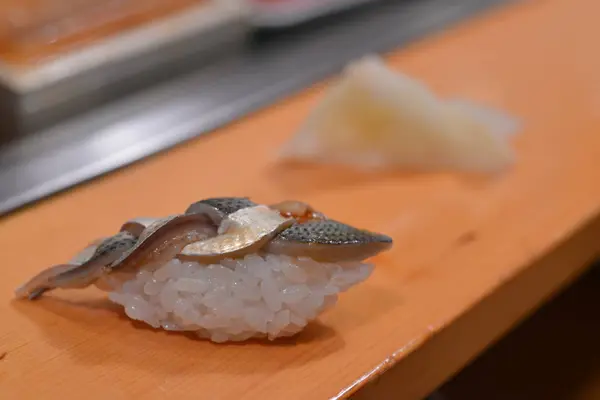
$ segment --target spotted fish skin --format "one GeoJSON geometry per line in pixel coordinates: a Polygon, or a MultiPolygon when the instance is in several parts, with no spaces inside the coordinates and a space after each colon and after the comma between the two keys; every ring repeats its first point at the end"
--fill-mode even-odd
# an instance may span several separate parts
{"type": "Polygon", "coordinates": [[[193,204],[186,210],[186,214],[193,213],[196,205],[202,204],[210,206],[216,209],[223,214],[228,215],[240,210],[244,208],[254,207],[258,205],[246,197],[222,197],[220,198],[211,198],[202,200],[197,202],[193,204]]]}
{"type": "MultiPolygon", "coordinates": [[[[266,253],[282,254],[301,257],[311,257],[318,261],[334,262],[363,260],[388,249],[392,246],[392,239],[388,236],[356,228],[331,219],[321,217],[316,219],[298,220],[295,224],[276,235],[263,249],[266,253]]],[[[187,211],[197,212],[208,208],[216,210],[223,218],[242,209],[258,206],[247,197],[222,197],[202,200],[190,206],[187,211]]]]}
{"type": "MultiPolygon", "coordinates": [[[[130,247],[124,249],[119,255],[111,264],[111,268],[122,263],[125,260],[139,247],[146,241],[159,229],[167,224],[175,218],[174,216],[158,219],[153,222],[144,229],[138,238],[134,242],[130,247]]],[[[122,233],[128,233],[126,232],[119,232],[122,233]]],[[[117,235],[112,237],[116,237],[117,235]]]]}
{"type": "Polygon", "coordinates": [[[229,215],[220,227],[217,236],[191,244],[185,247],[178,256],[180,259],[194,261],[206,264],[226,258],[233,258],[240,257],[260,249],[266,243],[280,232],[295,223],[295,219],[282,216],[279,212],[263,205],[253,207],[246,207],[229,215]]]}
{"type": "Polygon", "coordinates": [[[303,223],[298,223],[281,232],[270,242],[264,247],[264,251],[268,253],[298,257],[308,257],[320,262],[337,263],[362,261],[389,249],[392,245],[392,239],[385,235],[360,229],[332,220],[313,220],[303,223]]]}
{"type": "Polygon", "coordinates": [[[204,214],[196,213],[176,215],[157,220],[146,228],[142,233],[136,243],[109,266],[110,270],[121,269],[125,269],[136,265],[136,263],[149,257],[153,259],[170,258],[175,255],[170,256],[165,256],[177,248],[176,254],[186,245],[192,242],[206,239],[216,234],[216,229],[204,214]],[[175,245],[176,242],[180,244],[175,245]]]}
{"type": "Polygon", "coordinates": [[[98,247],[90,260],[96,259],[107,255],[116,252],[123,253],[135,246],[138,239],[132,234],[126,231],[117,233],[113,236],[108,238],[101,243],[98,247]]]}
{"type": "Polygon", "coordinates": [[[278,240],[308,244],[339,245],[359,244],[380,243],[392,243],[392,239],[388,236],[363,230],[332,220],[315,220],[300,224],[296,224],[280,233],[277,237],[278,240]]]}
{"type": "Polygon", "coordinates": [[[17,297],[27,297],[32,300],[37,298],[44,293],[57,287],[70,288],[83,288],[93,283],[102,272],[104,268],[117,259],[124,253],[134,247],[137,242],[137,237],[129,232],[123,231],[102,241],[98,246],[92,255],[79,260],[72,264],[63,264],[52,267],[42,272],[20,287],[16,291],[17,297]]]}
{"type": "Polygon", "coordinates": [[[285,201],[272,206],[260,206],[246,197],[220,197],[201,200],[191,205],[185,213],[159,219],[141,219],[126,222],[119,233],[104,240],[94,249],[95,243],[72,263],[56,265],[41,272],[16,290],[17,297],[33,299],[54,288],[81,288],[94,284],[99,287],[106,275],[115,272],[134,272],[148,262],[161,262],[183,254],[179,253],[190,244],[198,242],[202,245],[209,245],[222,238],[225,245],[233,243],[236,247],[219,246],[219,251],[204,251],[200,256],[215,257],[209,262],[217,262],[224,257],[237,257],[249,251],[308,258],[321,262],[338,263],[362,261],[389,249],[392,245],[392,239],[385,235],[353,227],[327,218],[307,204],[295,201],[285,201]],[[264,220],[255,221],[247,215],[257,209],[264,211],[268,210],[275,215],[264,214],[264,220]],[[240,212],[246,217],[237,219],[231,215],[240,212]]]}

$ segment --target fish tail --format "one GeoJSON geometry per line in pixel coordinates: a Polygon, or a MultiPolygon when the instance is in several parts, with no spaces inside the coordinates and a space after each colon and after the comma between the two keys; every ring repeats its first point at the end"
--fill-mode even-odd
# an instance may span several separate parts
{"type": "Polygon", "coordinates": [[[82,265],[62,264],[51,267],[43,271],[15,290],[15,294],[17,298],[27,298],[32,300],[37,298],[46,292],[58,288],[66,289],[75,288],[83,288],[88,286],[95,282],[102,273],[102,266],[94,263],[87,263],[82,265]]]}

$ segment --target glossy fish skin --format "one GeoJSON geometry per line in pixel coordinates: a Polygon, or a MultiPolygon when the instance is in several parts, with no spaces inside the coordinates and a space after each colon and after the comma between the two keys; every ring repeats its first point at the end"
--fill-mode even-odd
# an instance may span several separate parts
{"type": "MultiPolygon", "coordinates": [[[[297,257],[308,257],[323,262],[362,261],[389,249],[392,245],[392,239],[385,235],[358,229],[343,223],[328,219],[322,214],[306,203],[294,200],[287,200],[268,206],[280,212],[282,216],[294,218],[296,223],[280,232],[268,241],[261,241],[252,246],[252,250],[261,250],[268,253],[287,255],[297,257]]],[[[194,204],[187,210],[209,206],[217,210],[224,217],[241,209],[257,206],[249,198],[233,197],[225,197],[202,200],[194,204]]],[[[227,254],[234,254],[227,251],[228,245],[224,243],[220,258],[217,252],[212,253],[211,262],[216,262],[227,254]]],[[[211,241],[215,241],[219,238],[212,238],[211,241]]],[[[182,258],[188,258],[185,253],[182,258]]]]}
{"type": "Polygon", "coordinates": [[[308,257],[321,262],[333,262],[360,261],[374,256],[389,249],[393,244],[392,239],[385,235],[356,228],[327,218],[326,220],[313,220],[293,226],[283,231],[262,249],[268,253],[285,255],[297,257],[308,257]]]}
{"type": "Polygon", "coordinates": [[[92,255],[86,259],[82,259],[70,264],[64,264],[55,266],[45,270],[40,273],[16,290],[17,297],[33,299],[37,298],[43,293],[56,288],[83,288],[90,285],[104,273],[104,269],[116,260],[124,253],[135,246],[137,239],[133,234],[127,231],[123,231],[102,241],[96,248],[92,255]]]}
{"type": "Polygon", "coordinates": [[[153,235],[161,228],[177,217],[175,216],[168,216],[170,217],[160,218],[155,220],[151,222],[141,231],[135,244],[118,258],[111,263],[111,267],[115,266],[120,264],[141,246],[153,235]]]}
{"type": "Polygon", "coordinates": [[[216,235],[216,229],[209,217],[204,214],[193,213],[173,216],[158,220],[148,227],[142,234],[135,245],[109,266],[111,272],[114,270],[129,270],[134,269],[145,263],[152,262],[175,257],[185,246],[191,243],[207,239],[212,236],[216,235]]]}
{"type": "Polygon", "coordinates": [[[292,200],[281,202],[271,206],[258,205],[246,197],[221,197],[202,200],[191,205],[184,214],[160,219],[144,218],[127,221],[119,233],[85,249],[73,262],[52,267],[41,272],[16,291],[17,297],[34,299],[46,291],[56,288],[81,288],[94,284],[102,290],[114,274],[131,274],[149,263],[162,262],[175,257],[189,257],[199,262],[217,262],[225,258],[238,257],[253,252],[261,252],[311,258],[317,261],[336,263],[348,261],[362,261],[389,249],[392,245],[392,239],[384,235],[359,229],[327,218],[308,204],[292,200]],[[191,243],[194,251],[182,251],[191,243]]]}
{"type": "Polygon", "coordinates": [[[122,226],[119,232],[129,232],[138,238],[146,228],[152,224],[159,220],[159,218],[149,218],[136,218],[125,222],[122,226]]]}
{"type": "Polygon", "coordinates": [[[185,213],[186,214],[201,212],[205,212],[206,207],[210,207],[217,211],[221,216],[221,218],[240,210],[244,208],[253,207],[259,205],[246,197],[222,197],[218,198],[212,198],[201,200],[189,206],[185,213]]]}
{"type": "Polygon", "coordinates": [[[265,206],[256,206],[243,208],[228,215],[218,229],[218,235],[205,240],[190,244],[183,248],[181,253],[176,256],[182,260],[193,261],[206,264],[219,261],[225,258],[236,258],[255,252],[263,246],[278,233],[294,224],[294,219],[282,216],[278,211],[265,206]]]}
{"type": "Polygon", "coordinates": [[[108,287],[104,278],[115,270],[122,272],[129,272],[142,264],[162,258],[173,258],[185,245],[208,237],[216,234],[216,229],[208,217],[202,214],[173,216],[160,219],[141,219],[137,221],[129,221],[124,224],[119,233],[102,241],[88,260],[80,260],[81,264],[64,264],[55,266],[43,271],[16,290],[16,297],[23,298],[35,299],[45,292],[57,288],[83,288],[93,284],[101,288],[108,287]],[[137,236],[132,231],[141,234],[137,236]],[[150,225],[144,227],[145,222],[150,225]],[[140,233],[140,227],[144,228],[140,233]]]}
{"type": "Polygon", "coordinates": [[[94,254],[89,261],[107,257],[107,259],[115,258],[106,264],[109,264],[117,259],[122,254],[135,246],[138,240],[139,239],[128,231],[122,231],[104,241],[99,245],[94,254]]]}

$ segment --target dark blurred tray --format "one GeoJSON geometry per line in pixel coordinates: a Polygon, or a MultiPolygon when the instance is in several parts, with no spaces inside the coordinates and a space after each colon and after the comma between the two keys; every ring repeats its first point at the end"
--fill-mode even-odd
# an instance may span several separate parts
{"type": "Polygon", "coordinates": [[[0,149],[0,213],[6,213],[60,191],[131,163],[205,133],[307,86],[337,71],[349,61],[366,53],[390,50],[492,6],[507,3],[507,0],[414,0],[410,1],[385,1],[340,14],[333,19],[319,20],[288,31],[261,34],[247,47],[195,72],[95,109],[50,128],[27,136],[0,149]]]}

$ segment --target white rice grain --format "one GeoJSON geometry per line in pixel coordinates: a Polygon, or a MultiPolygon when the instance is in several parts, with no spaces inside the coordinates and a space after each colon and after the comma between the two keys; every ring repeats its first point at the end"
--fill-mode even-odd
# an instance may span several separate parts
{"type": "Polygon", "coordinates": [[[215,342],[241,341],[253,338],[264,338],[273,339],[298,333],[312,320],[336,303],[338,294],[367,279],[374,267],[364,263],[346,263],[342,265],[319,263],[311,259],[269,255],[265,257],[253,254],[237,260],[224,260],[218,264],[205,265],[175,260],[140,272],[132,279],[115,285],[109,296],[109,300],[122,305],[130,318],[144,322],[156,328],[175,331],[194,331],[199,337],[209,339],[215,342]]]}

